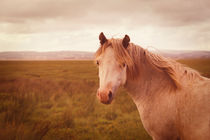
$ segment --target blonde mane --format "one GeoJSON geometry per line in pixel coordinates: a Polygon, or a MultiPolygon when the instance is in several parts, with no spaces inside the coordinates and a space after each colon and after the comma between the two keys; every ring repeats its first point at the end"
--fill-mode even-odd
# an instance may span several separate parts
{"type": "Polygon", "coordinates": [[[168,58],[163,57],[157,54],[152,53],[147,50],[142,48],[139,46],[132,43],[130,43],[127,49],[124,48],[122,44],[122,39],[117,39],[111,38],[99,48],[95,54],[96,58],[104,53],[107,47],[112,47],[114,51],[117,60],[120,64],[124,64],[123,63],[127,65],[127,74],[130,78],[135,79],[141,74],[141,68],[142,64],[147,63],[151,65],[156,69],[165,73],[169,78],[171,80],[174,87],[176,89],[180,88],[180,79],[184,77],[183,76],[188,78],[189,79],[196,78],[194,77],[199,77],[201,78],[200,74],[196,71],[186,67],[180,64],[175,61],[168,58]]]}

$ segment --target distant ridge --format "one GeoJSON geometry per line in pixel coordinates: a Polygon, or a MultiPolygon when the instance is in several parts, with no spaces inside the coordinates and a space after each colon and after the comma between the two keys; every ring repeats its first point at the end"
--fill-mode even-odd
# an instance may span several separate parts
{"type": "Polygon", "coordinates": [[[158,54],[164,55],[162,56],[169,57],[175,59],[184,59],[199,58],[210,58],[210,51],[200,51],[184,50],[180,51],[176,50],[173,51],[169,50],[164,50],[162,51],[158,54]]]}
{"type": "Polygon", "coordinates": [[[47,52],[43,52],[27,51],[17,52],[13,51],[15,52],[0,52],[0,60],[89,60],[93,59],[94,53],[92,52],[73,51],[59,51],[47,52]]]}
{"type": "MultiPolygon", "coordinates": [[[[74,51],[63,51],[45,52],[26,51],[18,52],[13,51],[11,52],[0,52],[0,60],[90,60],[94,59],[94,52],[90,52],[74,51]]],[[[169,57],[175,59],[182,59],[201,58],[210,58],[210,51],[178,51],[166,50],[162,50],[158,52],[154,52],[160,54],[166,57],[169,57]]]]}

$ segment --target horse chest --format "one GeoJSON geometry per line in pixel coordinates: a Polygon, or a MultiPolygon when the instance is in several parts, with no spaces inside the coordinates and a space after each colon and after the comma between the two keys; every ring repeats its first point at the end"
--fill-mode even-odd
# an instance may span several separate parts
{"type": "Polygon", "coordinates": [[[164,107],[164,105],[160,104],[158,106],[154,104],[154,105],[139,107],[138,108],[143,125],[147,132],[154,138],[161,138],[165,139],[169,138],[172,140],[177,138],[177,132],[176,130],[174,118],[173,111],[172,107],[164,107]]]}

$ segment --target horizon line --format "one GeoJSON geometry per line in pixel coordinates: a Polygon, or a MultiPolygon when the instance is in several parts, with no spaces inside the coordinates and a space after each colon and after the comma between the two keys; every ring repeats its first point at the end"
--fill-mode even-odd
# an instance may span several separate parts
{"type": "MultiPolygon", "coordinates": [[[[20,52],[30,52],[43,53],[58,52],[78,52],[91,53],[95,53],[95,51],[76,50],[60,50],[48,51],[44,51],[30,50],[18,50],[16,51],[0,51],[0,53],[4,53],[17,52],[17,53],[20,52]]],[[[200,49],[201,50],[196,49],[192,50],[193,49],[186,49],[178,50],[174,49],[176,50],[172,49],[163,49],[151,48],[153,49],[147,48],[143,48],[146,49],[150,51],[184,51],[182,52],[187,51],[192,51],[197,52],[195,51],[199,52],[203,51],[210,52],[210,50],[206,50],[200,49]]]]}

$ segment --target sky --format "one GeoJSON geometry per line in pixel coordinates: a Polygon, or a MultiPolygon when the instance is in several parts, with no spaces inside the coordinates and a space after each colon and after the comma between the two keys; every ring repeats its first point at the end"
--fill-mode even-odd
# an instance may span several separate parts
{"type": "Polygon", "coordinates": [[[93,52],[97,50],[99,46],[98,35],[103,31],[107,38],[123,38],[125,34],[129,35],[132,42],[141,46],[144,48],[154,48],[159,50],[163,49],[170,50],[210,50],[210,0],[0,0],[0,51],[62,51],[66,50],[77,51],[89,51],[93,52]]]}

